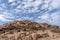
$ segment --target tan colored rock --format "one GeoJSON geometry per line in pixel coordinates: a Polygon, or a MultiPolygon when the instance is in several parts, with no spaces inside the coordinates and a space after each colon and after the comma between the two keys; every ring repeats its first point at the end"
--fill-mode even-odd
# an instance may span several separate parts
{"type": "Polygon", "coordinates": [[[58,26],[54,25],[50,25],[46,23],[39,23],[26,20],[20,21],[16,20],[18,21],[15,21],[1,25],[0,28],[0,40],[60,40],[60,28],[58,26]]]}

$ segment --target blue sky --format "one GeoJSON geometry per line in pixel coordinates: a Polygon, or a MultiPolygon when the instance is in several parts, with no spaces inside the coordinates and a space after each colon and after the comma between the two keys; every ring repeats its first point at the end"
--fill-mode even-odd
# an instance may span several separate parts
{"type": "Polygon", "coordinates": [[[29,20],[38,22],[43,23],[47,23],[60,26],[60,0],[0,0],[0,24],[1,24],[13,21],[14,20],[29,20]]]}

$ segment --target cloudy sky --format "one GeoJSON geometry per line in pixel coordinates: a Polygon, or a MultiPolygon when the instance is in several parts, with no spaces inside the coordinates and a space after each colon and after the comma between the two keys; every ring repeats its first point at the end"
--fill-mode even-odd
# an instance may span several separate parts
{"type": "Polygon", "coordinates": [[[37,22],[42,22],[40,23],[44,22],[42,23],[47,23],[60,26],[60,0],[0,0],[0,24],[6,23],[14,20],[29,20],[37,22]]]}

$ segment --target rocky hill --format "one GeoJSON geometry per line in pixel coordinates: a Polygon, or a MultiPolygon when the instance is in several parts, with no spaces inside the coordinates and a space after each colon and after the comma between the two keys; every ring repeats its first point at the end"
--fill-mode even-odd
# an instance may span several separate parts
{"type": "Polygon", "coordinates": [[[21,21],[15,20],[17,21],[13,21],[2,25],[0,25],[0,40],[60,40],[60,30],[59,26],[47,24],[48,23],[39,23],[26,20],[21,21]]]}

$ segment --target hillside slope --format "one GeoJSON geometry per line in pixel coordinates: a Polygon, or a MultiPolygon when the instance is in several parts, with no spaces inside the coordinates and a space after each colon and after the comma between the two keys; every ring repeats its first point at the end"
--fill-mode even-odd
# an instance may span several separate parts
{"type": "Polygon", "coordinates": [[[15,21],[1,25],[0,26],[0,40],[60,40],[60,28],[59,27],[55,25],[51,25],[46,23],[39,23],[26,20],[20,21],[16,20],[18,21],[15,21]]]}

